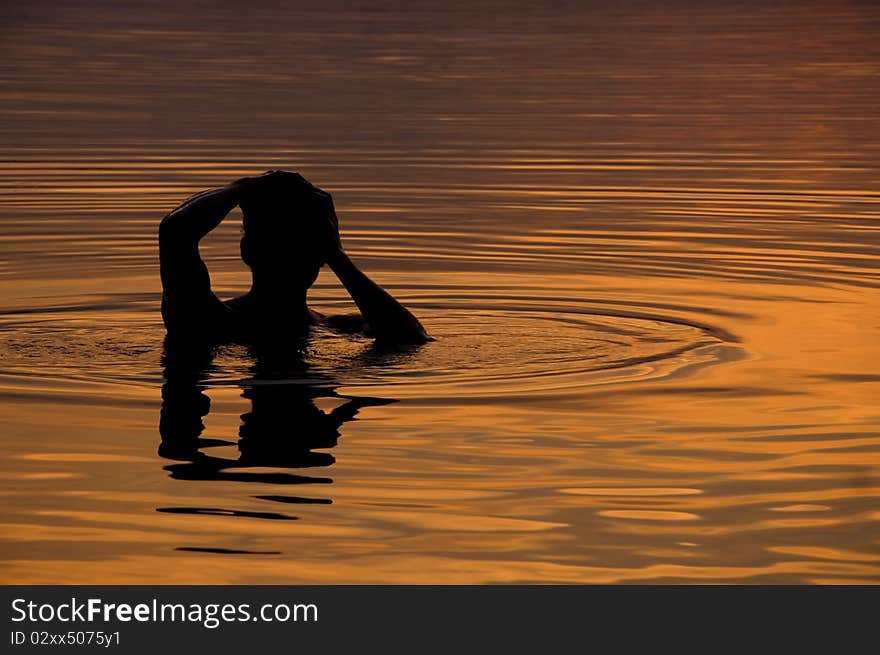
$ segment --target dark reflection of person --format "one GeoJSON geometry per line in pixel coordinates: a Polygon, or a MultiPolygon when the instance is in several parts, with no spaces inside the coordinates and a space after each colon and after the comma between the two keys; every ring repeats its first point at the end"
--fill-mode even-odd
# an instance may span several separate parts
{"type": "MultiPolygon", "coordinates": [[[[248,471],[252,468],[304,469],[330,466],[335,460],[330,453],[320,451],[333,448],[337,444],[342,424],[353,419],[363,406],[387,404],[387,400],[339,396],[327,381],[308,374],[305,362],[295,356],[276,359],[264,353],[255,355],[252,377],[242,382],[243,396],[251,401],[251,410],[241,416],[237,457],[220,457],[209,454],[213,447],[237,445],[227,440],[202,438],[203,420],[210,410],[210,400],[206,393],[205,379],[210,375],[213,365],[213,349],[185,347],[168,339],[163,359],[165,377],[160,418],[160,456],[176,462],[165,467],[175,479],[245,481],[285,485],[291,484],[331,482],[328,478],[282,472],[248,471]],[[323,410],[314,402],[320,399],[333,399],[334,407],[328,411],[323,410]]],[[[297,499],[273,496],[267,499],[293,502],[297,499]]]]}

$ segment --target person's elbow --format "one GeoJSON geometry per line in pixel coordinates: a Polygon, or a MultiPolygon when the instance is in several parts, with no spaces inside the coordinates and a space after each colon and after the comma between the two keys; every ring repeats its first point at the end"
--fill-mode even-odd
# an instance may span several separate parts
{"type": "Polygon", "coordinates": [[[160,221],[158,229],[158,237],[160,245],[167,243],[173,236],[176,229],[176,223],[170,214],[168,214],[160,221]]]}
{"type": "Polygon", "coordinates": [[[377,344],[392,346],[413,346],[422,345],[435,339],[430,337],[422,326],[418,321],[401,324],[376,326],[378,329],[367,326],[366,334],[376,340],[377,344]]]}
{"type": "Polygon", "coordinates": [[[184,217],[178,212],[172,212],[164,217],[159,224],[158,233],[158,237],[160,248],[182,243],[190,240],[186,227],[186,223],[183,219],[184,217]]]}

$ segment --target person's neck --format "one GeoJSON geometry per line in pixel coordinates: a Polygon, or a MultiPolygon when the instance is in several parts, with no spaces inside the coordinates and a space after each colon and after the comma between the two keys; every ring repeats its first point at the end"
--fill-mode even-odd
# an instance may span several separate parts
{"type": "Polygon", "coordinates": [[[253,312],[268,318],[303,324],[310,324],[312,315],[307,305],[307,290],[281,289],[273,286],[261,285],[255,281],[250,290],[245,296],[247,304],[253,312]]]}

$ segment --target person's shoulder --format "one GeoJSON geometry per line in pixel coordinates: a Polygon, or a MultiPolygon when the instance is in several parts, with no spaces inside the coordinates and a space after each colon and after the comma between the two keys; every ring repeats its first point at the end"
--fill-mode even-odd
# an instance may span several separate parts
{"type": "Polygon", "coordinates": [[[204,337],[212,340],[221,335],[225,335],[231,332],[235,326],[236,312],[212,293],[189,298],[178,298],[170,299],[168,293],[163,293],[162,302],[162,316],[168,334],[198,340],[204,337]]]}

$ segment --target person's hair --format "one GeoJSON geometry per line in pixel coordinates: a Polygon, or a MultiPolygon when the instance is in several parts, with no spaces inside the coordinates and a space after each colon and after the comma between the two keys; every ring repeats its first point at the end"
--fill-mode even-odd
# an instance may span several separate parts
{"type": "Polygon", "coordinates": [[[312,187],[304,178],[294,174],[279,173],[258,177],[244,189],[243,196],[239,203],[243,213],[243,228],[245,233],[260,234],[270,231],[274,232],[287,228],[296,230],[296,226],[290,224],[292,219],[295,223],[306,223],[302,219],[308,212],[312,187]]]}

